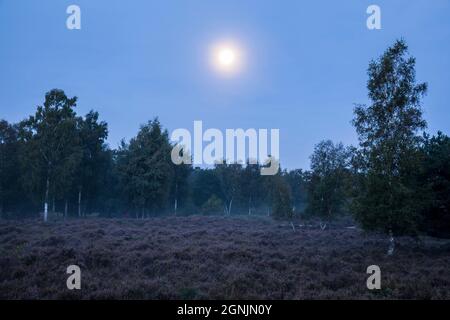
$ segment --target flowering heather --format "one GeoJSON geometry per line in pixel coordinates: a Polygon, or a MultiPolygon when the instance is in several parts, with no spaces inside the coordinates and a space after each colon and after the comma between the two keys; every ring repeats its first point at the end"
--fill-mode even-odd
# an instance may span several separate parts
{"type": "Polygon", "coordinates": [[[314,223],[302,226],[295,222],[295,232],[289,223],[264,218],[191,216],[137,220],[90,219],[58,221],[45,224],[37,220],[17,221],[0,221],[0,299],[423,299],[450,299],[450,246],[448,241],[425,237],[419,241],[409,238],[399,238],[394,256],[385,255],[388,241],[384,235],[362,233],[358,228],[350,228],[348,223],[337,223],[324,230],[314,223]],[[66,286],[66,267],[72,264],[80,266],[82,274],[82,290],[68,290],[66,286]],[[366,268],[373,263],[381,267],[381,290],[368,291],[366,268]]]}

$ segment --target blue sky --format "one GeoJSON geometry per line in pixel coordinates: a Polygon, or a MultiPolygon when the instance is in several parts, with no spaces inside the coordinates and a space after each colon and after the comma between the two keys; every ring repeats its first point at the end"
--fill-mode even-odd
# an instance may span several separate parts
{"type": "Polygon", "coordinates": [[[404,37],[417,61],[417,80],[429,82],[429,92],[424,101],[425,116],[431,133],[441,130],[450,135],[450,0],[332,1],[269,1],[255,0],[201,1],[39,0],[0,0],[0,117],[12,122],[18,121],[33,113],[37,105],[42,104],[45,92],[53,88],[61,88],[69,95],[79,96],[78,113],[84,114],[91,109],[99,110],[102,119],[108,122],[110,131],[109,144],[115,148],[122,137],[128,139],[136,134],[140,124],[157,116],[169,131],[179,128],[192,129],[194,120],[202,120],[205,128],[279,128],[282,167],[307,169],[314,144],[328,138],[350,144],[358,143],[351,123],[353,103],[367,103],[366,70],[370,59],[378,57],[397,38],[404,37]],[[208,59],[209,46],[224,38],[235,39],[246,53],[246,64],[241,73],[227,79],[211,69],[208,59]],[[382,12],[382,30],[369,31],[366,27],[366,8],[371,4],[380,5],[382,12]],[[82,13],[82,29],[69,31],[66,27],[66,8],[71,4],[80,5],[82,13]]]}

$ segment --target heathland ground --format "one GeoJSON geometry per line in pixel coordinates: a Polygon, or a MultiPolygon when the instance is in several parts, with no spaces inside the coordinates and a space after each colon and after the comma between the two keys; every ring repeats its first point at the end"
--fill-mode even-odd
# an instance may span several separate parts
{"type": "Polygon", "coordinates": [[[294,222],[295,231],[290,223],[277,221],[263,217],[190,216],[180,217],[152,218],[144,220],[122,219],[82,219],[51,221],[47,224],[37,220],[13,221],[0,221],[0,299],[266,299],[450,299],[450,241],[433,238],[398,238],[394,256],[386,256],[388,241],[385,235],[364,233],[350,221],[342,221],[331,225],[324,231],[314,222],[294,222]],[[66,286],[66,267],[73,264],[80,266],[82,289],[70,291],[66,286]],[[367,290],[366,283],[368,276],[366,270],[369,265],[378,265],[381,269],[381,290],[367,290]]]}

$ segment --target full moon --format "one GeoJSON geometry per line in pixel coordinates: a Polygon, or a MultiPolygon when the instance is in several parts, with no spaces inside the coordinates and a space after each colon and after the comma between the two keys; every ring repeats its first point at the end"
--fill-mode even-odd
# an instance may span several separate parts
{"type": "Polygon", "coordinates": [[[229,48],[222,48],[218,54],[218,62],[224,67],[230,67],[235,61],[236,55],[233,49],[229,48]]]}
{"type": "Polygon", "coordinates": [[[237,73],[241,69],[242,65],[242,50],[235,43],[227,42],[219,43],[212,47],[211,54],[211,59],[212,65],[219,73],[229,75],[237,73]]]}

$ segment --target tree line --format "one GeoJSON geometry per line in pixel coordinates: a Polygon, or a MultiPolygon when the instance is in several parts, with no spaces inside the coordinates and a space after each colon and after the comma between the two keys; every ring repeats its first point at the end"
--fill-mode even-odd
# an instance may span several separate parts
{"type": "Polygon", "coordinates": [[[323,229],[338,215],[351,213],[365,229],[381,231],[392,235],[413,234],[423,231],[437,235],[449,235],[450,228],[450,138],[442,133],[432,136],[425,133],[426,123],[423,119],[421,101],[427,90],[427,83],[417,83],[415,77],[415,59],[409,54],[405,41],[398,40],[369,65],[367,86],[370,105],[356,105],[352,122],[359,137],[359,146],[345,146],[327,139],[316,144],[311,159],[310,170],[280,170],[275,176],[260,176],[261,164],[219,163],[212,168],[204,169],[185,164],[177,165],[172,163],[170,155],[173,146],[166,131],[156,117],[141,126],[136,136],[113,149],[107,146],[108,126],[94,110],[81,117],[76,113],[77,97],[67,97],[63,90],[55,89],[46,93],[43,105],[37,107],[35,114],[14,125],[0,119],[0,217],[7,218],[36,217],[38,212],[46,218],[55,216],[74,217],[98,216],[140,218],[166,214],[180,215],[195,214],[230,214],[267,215],[283,219],[291,219],[296,216],[319,218],[323,229]]]}

